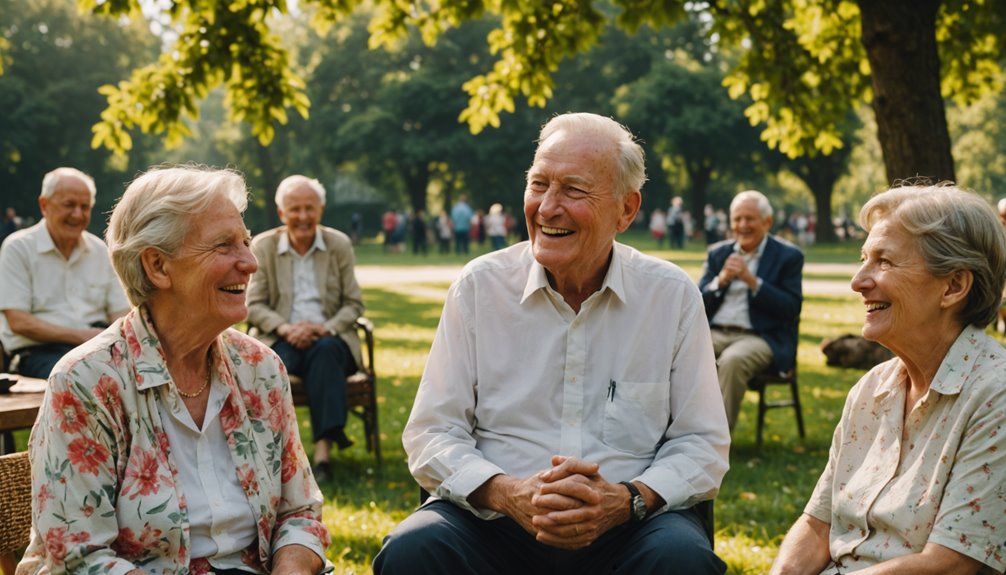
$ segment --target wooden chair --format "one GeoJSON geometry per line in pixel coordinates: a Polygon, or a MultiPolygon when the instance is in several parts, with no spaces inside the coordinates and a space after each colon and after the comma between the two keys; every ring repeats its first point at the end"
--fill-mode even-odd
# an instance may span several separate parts
{"type": "MultiPolygon", "coordinates": [[[[378,422],[376,375],[374,359],[374,346],[373,323],[368,319],[361,316],[356,321],[356,327],[361,336],[363,347],[363,365],[358,367],[358,371],[347,378],[347,405],[350,413],[362,420],[367,443],[367,450],[373,452],[379,468],[382,464],[382,460],[378,422]]],[[[294,405],[309,406],[310,401],[302,379],[291,374],[290,379],[294,405]]],[[[254,334],[256,329],[250,326],[249,333],[254,334]]]]}
{"type": "MultiPolygon", "coordinates": [[[[356,320],[357,331],[361,332],[361,340],[364,345],[363,361],[365,365],[358,366],[359,370],[347,378],[347,405],[350,413],[362,420],[367,443],[367,450],[373,452],[379,468],[382,464],[378,420],[376,382],[376,374],[374,366],[374,347],[373,324],[369,319],[362,316],[356,320]]],[[[295,405],[309,406],[309,399],[301,377],[290,375],[291,389],[295,405]]]]}
{"type": "Polygon", "coordinates": [[[31,525],[31,485],[30,464],[27,451],[0,456],[0,575],[13,575],[17,560],[17,554],[28,545],[31,525]]]}
{"type": "Polygon", "coordinates": [[[766,412],[772,409],[790,407],[794,409],[800,438],[805,438],[805,431],[799,395],[797,376],[797,369],[795,365],[792,370],[780,373],[775,371],[771,368],[757,375],[748,382],[748,388],[759,393],[756,444],[756,449],[761,450],[764,421],[766,412]],[[778,400],[771,401],[767,400],[768,388],[772,385],[789,385],[791,395],[790,399],[778,400]]]}

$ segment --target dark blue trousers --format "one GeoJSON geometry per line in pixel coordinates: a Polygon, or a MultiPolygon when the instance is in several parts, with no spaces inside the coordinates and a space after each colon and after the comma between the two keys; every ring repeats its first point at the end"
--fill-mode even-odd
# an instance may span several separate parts
{"type": "Polygon", "coordinates": [[[16,352],[20,356],[17,373],[29,377],[47,379],[55,365],[65,354],[74,349],[75,345],[65,344],[45,344],[36,346],[26,347],[16,352]]]}
{"type": "Polygon", "coordinates": [[[375,558],[373,566],[374,575],[468,574],[487,575],[535,574],[550,575],[610,574],[723,575],[727,567],[714,553],[697,515],[691,510],[664,513],[639,524],[625,524],[609,531],[587,548],[576,550],[563,550],[541,544],[509,517],[486,521],[446,501],[436,500],[425,505],[403,521],[385,538],[383,548],[375,558]]]}
{"type": "Polygon", "coordinates": [[[325,336],[320,338],[306,350],[298,350],[284,340],[278,340],[271,346],[283,361],[289,373],[302,378],[310,401],[309,409],[314,442],[324,439],[334,440],[345,425],[347,417],[346,377],[356,371],[355,361],[346,343],[337,336],[325,336]]]}

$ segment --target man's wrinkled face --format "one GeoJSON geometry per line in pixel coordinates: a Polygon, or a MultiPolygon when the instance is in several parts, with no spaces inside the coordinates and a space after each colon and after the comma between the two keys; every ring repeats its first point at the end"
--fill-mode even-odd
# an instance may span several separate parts
{"type": "Polygon", "coordinates": [[[90,223],[92,204],[91,195],[86,183],[78,177],[69,176],[61,178],[53,194],[49,198],[39,197],[39,205],[42,213],[45,218],[48,231],[56,245],[70,244],[78,241],[90,223]]]}
{"type": "Polygon", "coordinates": [[[301,184],[290,190],[284,195],[283,206],[277,206],[280,218],[286,226],[291,242],[300,246],[307,246],[314,242],[315,234],[321,218],[323,206],[317,193],[308,184],[301,184]]]}

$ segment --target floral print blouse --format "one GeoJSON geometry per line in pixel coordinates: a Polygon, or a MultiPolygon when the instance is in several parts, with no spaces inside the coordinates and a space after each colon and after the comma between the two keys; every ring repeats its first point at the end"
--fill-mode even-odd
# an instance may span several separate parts
{"type": "Polygon", "coordinates": [[[980,573],[1001,573],[1006,567],[1003,547],[1006,536],[1006,408],[1006,350],[981,330],[969,326],[962,332],[945,357],[929,389],[905,417],[907,374],[897,357],[872,369],[849,393],[841,419],[835,431],[827,465],[804,512],[830,525],[830,550],[832,561],[825,574],[849,573],[908,553],[919,553],[930,541],[982,562],[986,566],[980,573]]]}
{"type": "MultiPolygon", "coordinates": [[[[123,574],[138,567],[151,574],[201,575],[210,569],[206,559],[189,557],[190,535],[185,494],[180,491],[175,461],[158,410],[159,395],[175,394],[157,336],[146,312],[141,308],[132,311],[100,335],[68,354],[51,374],[44,402],[28,443],[32,465],[32,541],[17,571],[18,575],[60,573],[123,574]]],[[[285,368],[269,347],[231,328],[216,338],[212,353],[215,385],[222,383],[230,389],[219,416],[242,487],[257,522],[257,542],[245,550],[243,561],[251,573],[269,574],[272,555],[284,545],[301,544],[323,557],[331,537],[321,521],[322,496],[312,476],[300,439],[285,368]]],[[[326,573],[333,568],[326,559],[326,573]]]]}

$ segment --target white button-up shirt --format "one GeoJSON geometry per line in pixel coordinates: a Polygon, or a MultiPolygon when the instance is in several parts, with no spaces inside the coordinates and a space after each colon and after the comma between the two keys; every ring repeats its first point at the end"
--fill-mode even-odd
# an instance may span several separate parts
{"type": "Polygon", "coordinates": [[[228,395],[227,387],[215,381],[208,391],[210,395],[202,429],[197,426],[174,387],[163,386],[158,398],[158,408],[167,438],[175,458],[181,490],[186,499],[191,538],[190,553],[191,557],[207,557],[214,567],[222,569],[241,569],[246,567],[242,560],[243,552],[257,540],[256,520],[247,497],[238,479],[238,470],[232,457],[219,415],[228,395]]]}
{"type": "Polygon", "coordinates": [[[306,321],[322,325],[326,319],[319,291],[314,262],[315,251],[327,251],[320,229],[316,229],[314,242],[310,249],[302,256],[291,248],[288,234],[283,234],[278,238],[277,250],[279,254],[289,253],[292,259],[294,290],[290,321],[294,323],[306,321]]]}
{"type": "Polygon", "coordinates": [[[665,509],[683,508],[715,495],[725,472],[730,441],[703,304],[696,286],[680,268],[617,243],[602,288],[586,300],[576,314],[549,285],[544,268],[534,260],[527,241],[471,261],[449,291],[427,365],[403,437],[411,471],[424,488],[487,519],[496,514],[471,508],[466,497],[496,473],[522,477],[549,468],[551,455],[558,454],[598,462],[601,475],[608,481],[640,480],[666,500],[665,509]]]}
{"type": "MultiPolygon", "coordinates": [[[[729,284],[723,301],[711,321],[712,325],[739,327],[752,329],[748,301],[749,287],[745,282],[738,279],[733,281],[729,284]]],[[[758,264],[766,246],[767,240],[767,235],[759,244],[753,252],[746,253],[741,250],[739,242],[734,244],[734,252],[744,259],[751,274],[757,277],[758,264]]],[[[719,288],[719,279],[717,275],[710,283],[710,289],[715,290],[719,288]]],[[[762,281],[759,277],[757,280],[759,288],[762,281]]]]}
{"type": "MultiPolygon", "coordinates": [[[[63,256],[56,247],[46,227],[47,222],[43,219],[34,226],[14,233],[5,240],[0,255],[0,310],[11,309],[29,312],[39,319],[61,326],[73,328],[85,328],[96,322],[108,322],[110,315],[128,310],[131,306],[111,265],[106,245],[97,236],[85,231],[68,259],[63,256]]],[[[0,313],[0,339],[8,352],[42,343],[12,332],[0,313]]]]}

